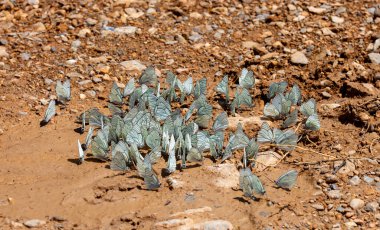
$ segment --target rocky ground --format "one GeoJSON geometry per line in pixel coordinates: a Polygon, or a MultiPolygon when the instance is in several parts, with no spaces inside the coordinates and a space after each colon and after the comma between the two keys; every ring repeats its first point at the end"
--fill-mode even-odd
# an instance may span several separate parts
{"type": "MultiPolygon", "coordinates": [[[[380,229],[379,195],[380,191],[380,6],[376,0],[358,1],[294,1],[286,4],[282,1],[231,0],[222,1],[181,0],[177,1],[108,0],[56,1],[29,0],[25,1],[0,0],[0,223],[3,229],[32,227],[70,229],[102,228],[113,229],[167,228],[176,227],[185,229],[219,225],[220,229],[236,228],[241,229],[348,229],[353,228],[380,229]],[[208,96],[216,109],[220,110],[213,89],[225,73],[235,78],[243,67],[253,70],[257,80],[255,88],[255,107],[230,118],[230,130],[234,130],[237,121],[242,121],[245,131],[251,136],[256,135],[259,127],[252,119],[262,115],[265,93],[270,83],[283,80],[300,85],[304,97],[317,99],[322,128],[285,159],[279,164],[254,173],[262,177],[267,190],[266,196],[257,201],[246,201],[238,189],[238,156],[225,163],[217,165],[207,158],[202,166],[179,172],[171,178],[172,189],[162,178],[163,187],[157,192],[141,190],[143,183],[134,171],[121,175],[96,162],[86,162],[80,166],[72,163],[77,156],[76,140],[85,138],[73,130],[79,126],[73,122],[81,112],[92,107],[106,107],[112,81],[117,81],[121,87],[132,77],[137,77],[148,65],[154,65],[163,77],[168,69],[184,80],[189,74],[196,80],[206,76],[208,80],[208,96]],[[55,97],[55,80],[69,78],[72,85],[72,99],[67,107],[59,111],[53,122],[40,129],[39,124],[49,100],[55,97]],[[296,187],[289,191],[275,188],[269,179],[273,180],[290,168],[300,171],[296,187]]],[[[166,165],[162,160],[159,167],[166,165]]]]}

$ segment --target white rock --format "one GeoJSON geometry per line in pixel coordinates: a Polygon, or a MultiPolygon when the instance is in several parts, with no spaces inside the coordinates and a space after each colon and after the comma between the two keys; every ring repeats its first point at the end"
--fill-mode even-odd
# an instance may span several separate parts
{"type": "Polygon", "coordinates": [[[354,210],[359,209],[363,207],[365,203],[364,201],[360,199],[355,198],[351,200],[349,206],[350,204],[350,207],[354,209],[354,210]]]}
{"type": "Polygon", "coordinates": [[[372,63],[376,64],[380,64],[380,53],[370,53],[368,56],[372,63]]]}
{"type": "Polygon", "coordinates": [[[306,56],[301,52],[298,51],[294,53],[291,56],[291,62],[295,64],[301,64],[305,65],[309,62],[306,56]]]}
{"type": "Polygon", "coordinates": [[[327,192],[327,196],[332,199],[339,199],[341,198],[341,194],[339,190],[331,190],[327,192]]]}
{"type": "Polygon", "coordinates": [[[325,110],[331,109],[330,110],[338,108],[342,105],[334,103],[333,103],[331,104],[321,104],[321,108],[323,108],[325,110]]]}
{"type": "Polygon", "coordinates": [[[323,35],[327,36],[331,36],[336,34],[333,32],[328,28],[325,27],[321,29],[323,35]]]}
{"type": "Polygon", "coordinates": [[[29,228],[33,228],[42,226],[46,224],[46,221],[37,219],[32,219],[27,221],[26,222],[25,220],[24,225],[29,228]]]}
{"type": "Polygon", "coordinates": [[[9,55],[6,50],[6,47],[2,46],[0,46],[0,57],[3,57],[8,58],[9,56],[9,55]]]}
{"type": "Polygon", "coordinates": [[[80,94],[79,96],[81,100],[82,98],[82,100],[86,98],[86,95],[85,94],[80,94]]]}
{"type": "Polygon", "coordinates": [[[134,71],[139,72],[139,73],[146,69],[146,66],[141,63],[140,61],[136,60],[128,60],[130,61],[125,61],[120,63],[120,65],[122,65],[126,70],[127,71],[133,72],[134,71]]]}
{"type": "Polygon", "coordinates": [[[133,35],[135,34],[138,28],[134,26],[124,26],[126,27],[121,27],[115,28],[114,32],[118,34],[133,35]]]}
{"type": "Polygon", "coordinates": [[[355,222],[351,221],[349,222],[345,222],[345,225],[347,229],[351,229],[356,227],[357,225],[355,222]]]}
{"type": "Polygon", "coordinates": [[[193,220],[191,218],[188,218],[184,219],[171,219],[169,220],[156,223],[155,224],[156,227],[160,227],[171,228],[177,227],[183,225],[189,225],[193,224],[193,220]]]}
{"type": "MultiPolygon", "coordinates": [[[[348,174],[350,172],[354,171],[356,167],[355,168],[355,164],[348,160],[347,160],[345,165],[338,170],[337,173],[342,174],[348,174]]],[[[342,161],[335,161],[334,163],[334,167],[339,167],[342,163],[342,161]]]]}
{"type": "Polygon", "coordinates": [[[376,51],[378,51],[376,50],[380,48],[380,38],[379,38],[377,39],[376,39],[373,45],[373,50],[376,51]]]}
{"type": "Polygon", "coordinates": [[[39,5],[39,0],[29,0],[27,1],[29,5],[39,5]]]}
{"type": "Polygon", "coordinates": [[[263,122],[267,122],[270,126],[271,124],[271,123],[261,119],[263,118],[258,116],[246,117],[237,116],[235,117],[228,117],[228,128],[231,130],[236,130],[238,123],[242,123],[241,124],[243,128],[247,125],[251,125],[254,124],[260,127],[262,127],[261,126],[263,122]]]}
{"type": "Polygon", "coordinates": [[[343,23],[344,22],[344,18],[335,16],[331,16],[332,23],[333,22],[339,24],[343,23]]]}
{"type": "Polygon", "coordinates": [[[195,224],[190,226],[189,225],[183,226],[178,229],[183,230],[231,230],[233,229],[233,225],[228,221],[224,220],[214,220],[210,221],[207,221],[200,223],[195,224]]]}
{"type": "Polygon", "coordinates": [[[255,167],[256,167],[258,171],[261,171],[268,167],[273,166],[274,166],[280,161],[282,157],[278,153],[271,151],[266,151],[264,152],[260,152],[257,154],[256,163],[255,167]]]}
{"type": "Polygon", "coordinates": [[[224,188],[229,188],[237,186],[239,182],[238,180],[239,176],[239,173],[234,164],[231,164],[225,163],[220,165],[210,166],[206,167],[207,170],[217,173],[217,177],[213,182],[216,186],[224,188]]]}
{"type": "Polygon", "coordinates": [[[198,19],[202,19],[203,17],[203,15],[197,12],[191,12],[189,16],[190,16],[190,18],[198,19]]]}
{"type": "Polygon", "coordinates": [[[361,180],[356,174],[355,176],[350,179],[349,182],[350,185],[356,186],[360,184],[361,180]]]}
{"type": "Polygon", "coordinates": [[[311,7],[308,7],[309,12],[317,14],[321,14],[327,11],[325,10],[327,9],[323,8],[310,6],[311,7]]]}
{"type": "Polygon", "coordinates": [[[204,207],[193,209],[189,209],[182,212],[178,212],[171,215],[169,216],[173,217],[180,216],[182,215],[187,216],[189,215],[203,213],[208,212],[212,212],[212,208],[208,206],[204,206],[204,207]]]}

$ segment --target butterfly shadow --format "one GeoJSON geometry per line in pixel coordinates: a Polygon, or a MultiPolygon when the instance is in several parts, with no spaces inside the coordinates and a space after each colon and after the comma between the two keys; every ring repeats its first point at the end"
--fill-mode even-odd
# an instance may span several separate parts
{"type": "Polygon", "coordinates": [[[46,126],[49,122],[47,122],[43,120],[41,121],[40,122],[40,127],[42,127],[46,126]]]}
{"type": "Polygon", "coordinates": [[[81,165],[80,164],[79,162],[80,162],[78,158],[70,158],[66,160],[69,161],[69,162],[77,165],[81,165]]]}
{"type": "Polygon", "coordinates": [[[246,204],[250,204],[252,203],[248,200],[242,197],[235,197],[232,199],[238,200],[238,201],[246,204]]]}
{"type": "Polygon", "coordinates": [[[83,132],[85,131],[81,128],[83,127],[77,127],[79,128],[75,128],[74,131],[75,132],[81,134],[85,133],[83,132]]]}

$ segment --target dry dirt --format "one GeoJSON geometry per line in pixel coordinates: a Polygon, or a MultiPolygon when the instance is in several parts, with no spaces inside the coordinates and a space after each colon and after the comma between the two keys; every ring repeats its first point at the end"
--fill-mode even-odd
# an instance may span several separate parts
{"type": "MultiPolygon", "coordinates": [[[[24,228],[23,223],[31,218],[46,221],[39,227],[45,229],[140,229],[161,228],[159,222],[177,218],[183,221],[172,228],[221,219],[228,221],[237,229],[344,229],[351,228],[380,229],[379,197],[380,191],[380,138],[380,64],[368,55],[380,53],[380,6],[374,1],[297,1],[290,4],[279,1],[195,1],[190,0],[170,1],[144,1],[132,0],[102,1],[17,1],[1,0],[0,5],[0,229],[24,228]],[[89,158],[81,166],[74,163],[77,156],[77,139],[83,140],[84,136],[73,131],[80,126],[74,122],[80,113],[92,107],[106,108],[109,89],[114,79],[125,84],[131,77],[139,75],[140,70],[127,70],[119,63],[136,59],[146,66],[153,65],[161,72],[163,82],[166,70],[174,71],[183,81],[189,74],[196,80],[206,76],[208,80],[208,98],[214,106],[215,114],[222,111],[217,102],[218,98],[213,89],[225,73],[235,78],[243,67],[253,70],[257,81],[254,98],[255,108],[238,113],[241,117],[262,116],[265,92],[272,81],[287,80],[290,84],[297,83],[302,90],[304,98],[316,97],[322,127],[320,131],[311,134],[309,139],[298,144],[303,148],[294,151],[278,165],[256,173],[261,179],[268,193],[258,201],[246,200],[237,185],[237,168],[241,153],[221,165],[206,158],[203,165],[176,172],[173,177],[183,183],[181,187],[170,190],[165,178],[159,177],[163,186],[157,191],[147,191],[135,170],[122,174],[109,169],[108,163],[100,163],[89,158]],[[55,80],[70,78],[72,86],[72,99],[66,108],[61,108],[51,123],[44,127],[38,126],[46,108],[45,101],[55,94],[55,80]],[[300,173],[296,186],[290,191],[276,188],[272,181],[288,169],[297,169],[300,173]],[[117,34],[104,30],[104,26],[117,27],[134,26],[137,30],[127,34],[117,34]],[[309,64],[291,63],[291,55],[297,51],[304,52],[309,64]],[[342,157],[346,165],[335,174],[334,167],[342,162],[324,161],[342,157]],[[358,207],[351,203],[355,197],[365,202],[358,207]],[[355,186],[351,180],[360,177],[361,183],[355,186]],[[200,209],[189,213],[188,209],[200,209]],[[81,100],[80,94],[87,97],[81,100]]],[[[243,127],[251,138],[258,133],[259,126],[253,124],[243,127]]],[[[166,165],[163,160],[153,167],[158,171],[166,165]]],[[[192,102],[187,99],[184,109],[192,102]]]]}

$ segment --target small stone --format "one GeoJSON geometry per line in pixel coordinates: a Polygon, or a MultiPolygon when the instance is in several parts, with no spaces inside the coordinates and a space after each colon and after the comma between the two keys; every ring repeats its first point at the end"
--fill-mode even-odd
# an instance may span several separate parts
{"type": "Polygon", "coordinates": [[[355,176],[350,179],[349,182],[350,185],[356,186],[360,184],[361,180],[356,174],[355,176]]]}
{"type": "Polygon", "coordinates": [[[338,223],[337,223],[332,226],[332,230],[341,230],[341,225],[338,223]]]}
{"type": "Polygon", "coordinates": [[[33,24],[31,27],[33,31],[40,32],[44,32],[46,31],[46,27],[45,26],[42,22],[38,22],[38,23],[33,24]]]}
{"type": "Polygon", "coordinates": [[[46,224],[46,221],[37,219],[32,219],[27,221],[26,222],[25,220],[24,225],[29,228],[33,228],[42,226],[46,224]]]}
{"type": "Polygon", "coordinates": [[[322,14],[327,11],[326,10],[325,8],[321,8],[317,7],[319,8],[311,6],[309,7],[308,8],[309,12],[317,14],[322,14]]]}
{"type": "Polygon", "coordinates": [[[23,61],[28,61],[30,58],[30,54],[28,53],[21,53],[20,56],[23,61]]]}
{"type": "Polygon", "coordinates": [[[110,70],[110,66],[102,64],[98,64],[95,68],[95,72],[96,71],[99,73],[104,74],[108,74],[110,70]]]}
{"type": "Polygon", "coordinates": [[[222,230],[231,230],[233,229],[233,225],[228,221],[224,220],[214,220],[210,221],[207,221],[200,223],[195,224],[195,225],[183,228],[184,229],[190,230],[191,229],[204,229],[211,230],[215,229],[222,230]]]}
{"type": "Polygon", "coordinates": [[[97,22],[98,21],[92,18],[87,18],[86,21],[87,25],[92,26],[96,25],[97,22]]]}
{"type": "Polygon", "coordinates": [[[339,17],[335,16],[331,16],[331,17],[332,22],[339,24],[343,23],[344,22],[344,18],[339,17]]]}
{"type": "Polygon", "coordinates": [[[77,83],[82,86],[92,83],[91,82],[93,81],[89,80],[84,80],[77,83]]]}
{"type": "Polygon", "coordinates": [[[311,207],[312,207],[318,211],[323,211],[325,209],[323,205],[318,203],[314,204],[312,204],[311,207]]]}
{"type": "Polygon", "coordinates": [[[102,79],[98,77],[93,77],[92,81],[95,83],[99,83],[102,82],[102,79]]]}
{"type": "Polygon", "coordinates": [[[365,176],[364,174],[363,179],[366,183],[370,184],[374,183],[374,178],[370,177],[366,175],[365,176]]]}
{"type": "Polygon", "coordinates": [[[41,99],[40,100],[41,104],[43,105],[47,105],[49,102],[50,101],[44,98],[43,98],[41,99]]]}
{"type": "Polygon", "coordinates": [[[338,177],[335,175],[331,174],[327,174],[326,177],[325,181],[329,184],[336,183],[338,182],[338,177]]]}
{"type": "Polygon", "coordinates": [[[193,42],[195,42],[199,41],[202,37],[203,36],[198,33],[193,31],[192,32],[190,37],[189,35],[189,40],[193,42]]]}
{"type": "Polygon", "coordinates": [[[71,48],[76,51],[80,46],[81,45],[81,41],[79,40],[74,40],[71,45],[71,48]]]}
{"type": "Polygon", "coordinates": [[[379,203],[377,202],[370,202],[366,204],[364,208],[365,211],[372,212],[376,212],[379,207],[379,203]]]}
{"type": "Polygon", "coordinates": [[[331,36],[336,34],[333,32],[328,28],[325,27],[321,29],[323,35],[327,36],[331,36]]]}
{"type": "Polygon", "coordinates": [[[380,53],[370,53],[368,56],[372,63],[376,64],[380,64],[380,53]]]}
{"type": "Polygon", "coordinates": [[[118,34],[131,35],[135,35],[135,32],[136,34],[138,28],[134,26],[126,26],[124,27],[118,27],[114,29],[114,32],[118,34]]]}
{"type": "Polygon", "coordinates": [[[345,222],[345,225],[347,229],[351,229],[357,227],[357,224],[355,222],[351,221],[349,222],[345,222]]]}
{"type": "Polygon", "coordinates": [[[0,46],[0,57],[3,57],[8,58],[9,56],[9,55],[6,50],[6,47],[2,46],[0,46]]]}
{"type": "Polygon", "coordinates": [[[78,62],[76,61],[78,60],[73,59],[70,59],[66,61],[66,64],[69,65],[73,65],[78,62]]]}
{"type": "Polygon", "coordinates": [[[182,225],[186,225],[185,226],[193,224],[193,220],[190,218],[187,218],[183,219],[173,219],[156,223],[155,222],[155,226],[159,227],[170,228],[174,228],[182,225]]]}
{"type": "Polygon", "coordinates": [[[334,104],[322,104],[321,107],[325,109],[330,109],[330,110],[338,108],[342,105],[338,104],[332,103],[334,104]]]}
{"type": "Polygon", "coordinates": [[[29,0],[27,1],[29,5],[39,5],[39,0],[29,0]]]}
{"type": "Polygon", "coordinates": [[[356,198],[355,198],[351,200],[349,206],[350,204],[350,207],[354,209],[354,210],[362,208],[364,205],[365,204],[363,200],[356,198]]]}
{"type": "Polygon", "coordinates": [[[333,96],[331,94],[325,91],[324,91],[321,93],[324,98],[330,98],[333,96]]]}
{"type": "Polygon", "coordinates": [[[261,171],[268,167],[269,166],[275,166],[282,158],[278,153],[271,151],[266,151],[264,152],[259,152],[257,155],[255,167],[257,167],[257,171],[261,171]]]}
{"type": "Polygon", "coordinates": [[[84,38],[88,35],[91,35],[91,30],[88,28],[84,28],[80,30],[77,35],[79,36],[77,37],[84,38]]]}
{"type": "Polygon", "coordinates": [[[80,94],[79,96],[81,100],[82,98],[82,100],[86,98],[86,95],[85,94],[80,94]]]}
{"type": "Polygon", "coordinates": [[[96,96],[96,92],[93,90],[89,90],[85,92],[89,95],[89,96],[94,97],[96,96]]]}
{"type": "Polygon", "coordinates": [[[203,15],[197,12],[191,12],[189,15],[190,18],[198,19],[202,19],[203,17],[203,15]]]}
{"type": "MultiPolygon", "coordinates": [[[[343,150],[343,146],[340,144],[336,144],[338,145],[333,146],[333,150],[334,149],[340,152],[341,151],[343,150]]],[[[342,162],[343,161],[338,161],[340,162],[336,163],[337,164],[333,166],[335,167],[336,165],[340,165],[342,162]]]]}
{"type": "Polygon", "coordinates": [[[125,69],[127,71],[132,72],[136,72],[140,73],[147,68],[146,67],[146,66],[141,63],[140,61],[136,60],[132,60],[128,61],[125,61],[120,63],[125,69]]]}
{"type": "Polygon", "coordinates": [[[327,196],[332,199],[339,199],[341,198],[341,194],[339,190],[331,190],[327,192],[327,196]]]}
{"type": "Polygon", "coordinates": [[[295,64],[300,64],[305,65],[309,63],[309,62],[306,56],[301,52],[298,51],[294,53],[291,56],[291,62],[295,64]]]}
{"type": "MultiPolygon", "coordinates": [[[[347,174],[354,171],[356,169],[355,164],[348,160],[347,160],[344,166],[340,168],[337,172],[337,173],[342,174],[347,174]]],[[[335,161],[334,164],[334,168],[340,167],[340,166],[342,163],[342,161],[335,161]]]]}

